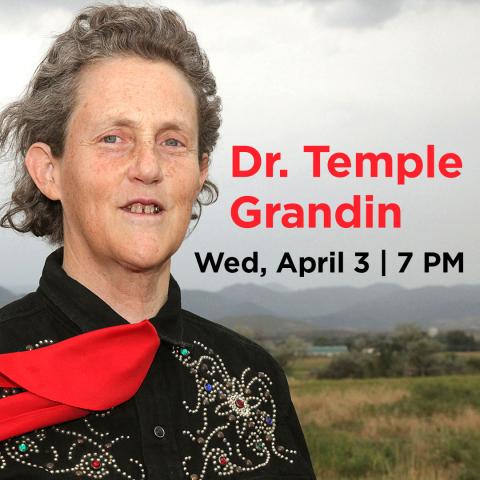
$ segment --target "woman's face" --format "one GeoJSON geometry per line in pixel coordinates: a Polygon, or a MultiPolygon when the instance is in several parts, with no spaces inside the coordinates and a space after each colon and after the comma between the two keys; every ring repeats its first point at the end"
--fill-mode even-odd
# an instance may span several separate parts
{"type": "Polygon", "coordinates": [[[207,176],[207,156],[203,157],[201,171],[198,160],[198,124],[195,95],[183,74],[168,62],[147,60],[134,56],[108,58],[87,66],[82,70],[74,109],[68,124],[64,155],[60,161],[60,193],[64,216],[64,230],[65,246],[69,245],[75,252],[82,252],[98,262],[115,261],[135,271],[157,267],[170,258],[182,243],[189,223],[193,205],[207,176]],[[133,203],[154,204],[162,210],[153,214],[154,207],[143,208],[137,204],[132,211],[124,207],[133,203]]]}

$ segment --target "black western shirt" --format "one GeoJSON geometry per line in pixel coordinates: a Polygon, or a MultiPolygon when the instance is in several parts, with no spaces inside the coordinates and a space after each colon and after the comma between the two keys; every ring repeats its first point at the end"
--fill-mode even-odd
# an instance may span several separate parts
{"type": "MultiPolygon", "coordinates": [[[[35,430],[0,442],[0,480],[49,479],[212,480],[216,479],[261,480],[311,480],[315,477],[304,437],[292,403],[285,375],[274,359],[264,349],[241,335],[181,308],[181,290],[171,274],[167,302],[150,321],[157,329],[161,342],[147,375],[138,391],[130,400],[104,411],[91,413],[85,417],[35,430]]],[[[101,299],[62,270],[63,247],[47,257],[37,290],[0,309],[0,354],[42,347],[95,329],[129,323],[101,299]]],[[[0,388],[0,398],[25,391],[20,388],[0,388]]],[[[55,379],[55,364],[50,375],[55,379]]]]}

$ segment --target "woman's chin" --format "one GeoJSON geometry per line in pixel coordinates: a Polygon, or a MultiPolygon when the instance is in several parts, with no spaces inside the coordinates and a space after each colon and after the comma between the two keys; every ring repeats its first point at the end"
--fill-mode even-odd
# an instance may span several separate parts
{"type": "Polygon", "coordinates": [[[132,248],[122,248],[121,252],[119,252],[119,257],[120,263],[124,264],[128,268],[134,271],[146,270],[158,267],[167,261],[171,257],[165,249],[159,247],[159,242],[149,244],[151,243],[143,242],[145,243],[137,243],[132,245],[132,248]]]}

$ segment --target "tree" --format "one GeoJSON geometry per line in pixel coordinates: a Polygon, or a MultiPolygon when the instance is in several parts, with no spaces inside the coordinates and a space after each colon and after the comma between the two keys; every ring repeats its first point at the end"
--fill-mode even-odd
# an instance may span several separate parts
{"type": "Polygon", "coordinates": [[[446,332],[443,338],[446,344],[446,349],[449,351],[477,351],[477,343],[473,335],[468,334],[461,330],[452,330],[447,332],[446,332]]]}
{"type": "Polygon", "coordinates": [[[399,325],[395,331],[395,336],[401,347],[401,351],[404,358],[404,374],[411,375],[428,375],[433,367],[438,363],[435,358],[435,354],[443,350],[441,343],[429,337],[427,333],[421,330],[419,326],[412,324],[399,325]]]}
{"type": "Polygon", "coordinates": [[[375,364],[376,374],[380,376],[394,376],[399,374],[399,362],[404,348],[401,341],[394,336],[389,336],[382,334],[378,334],[371,344],[377,356],[375,364]]]}
{"type": "Polygon", "coordinates": [[[363,378],[367,376],[365,361],[368,357],[366,355],[356,352],[349,352],[342,354],[336,355],[326,367],[317,374],[318,378],[340,379],[345,378],[363,378]]]}
{"type": "Polygon", "coordinates": [[[319,336],[313,341],[314,345],[321,346],[329,345],[331,344],[331,340],[328,337],[324,336],[319,336]]]}
{"type": "Polygon", "coordinates": [[[345,343],[350,353],[351,352],[362,352],[363,349],[369,347],[371,343],[370,336],[366,333],[362,333],[346,339],[345,343]]]}

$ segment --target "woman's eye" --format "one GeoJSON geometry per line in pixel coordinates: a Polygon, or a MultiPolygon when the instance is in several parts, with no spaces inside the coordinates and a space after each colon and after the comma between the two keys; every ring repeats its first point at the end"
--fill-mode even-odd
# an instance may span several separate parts
{"type": "Polygon", "coordinates": [[[102,138],[102,139],[104,143],[108,143],[112,144],[116,143],[116,139],[119,138],[117,135],[108,135],[102,138]]]}
{"type": "Polygon", "coordinates": [[[176,139],[172,138],[165,140],[165,144],[168,146],[172,146],[174,147],[179,146],[183,146],[183,144],[179,141],[176,139]]]}

